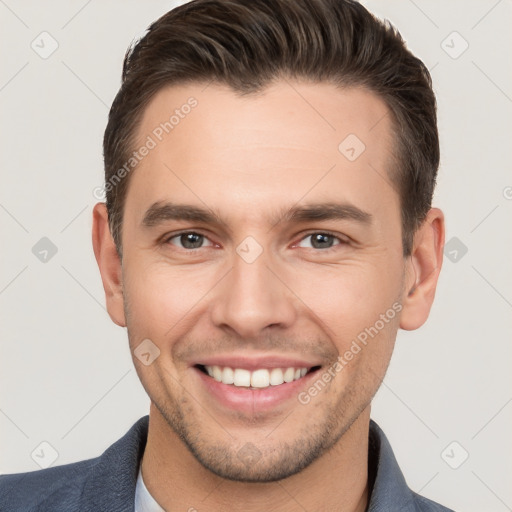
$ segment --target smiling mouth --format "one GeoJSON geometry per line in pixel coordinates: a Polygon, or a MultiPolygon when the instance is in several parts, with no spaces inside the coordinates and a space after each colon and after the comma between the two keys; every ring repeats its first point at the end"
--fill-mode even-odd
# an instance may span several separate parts
{"type": "Polygon", "coordinates": [[[224,384],[251,389],[263,389],[278,386],[298,380],[309,374],[318,370],[322,366],[302,367],[260,368],[252,371],[244,368],[233,368],[228,366],[208,365],[197,364],[195,367],[216,381],[224,384]]]}

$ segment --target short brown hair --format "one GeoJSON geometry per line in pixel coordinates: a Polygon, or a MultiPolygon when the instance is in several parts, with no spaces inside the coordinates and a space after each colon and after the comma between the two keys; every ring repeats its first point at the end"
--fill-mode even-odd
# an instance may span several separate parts
{"type": "MultiPolygon", "coordinates": [[[[361,86],[377,94],[386,104],[391,112],[395,138],[396,169],[390,172],[390,178],[399,192],[401,205],[403,250],[405,257],[411,253],[413,236],[431,206],[439,161],[439,145],[436,115],[436,103],[429,72],[425,65],[408,50],[398,31],[390,24],[378,20],[359,3],[351,0],[193,0],[168,12],[150,26],[144,37],[128,49],[124,61],[121,87],[112,105],[104,137],[105,183],[109,182],[130,157],[144,109],[157,92],[166,86],[195,82],[213,82],[230,86],[236,93],[247,94],[260,91],[275,80],[285,76],[317,82],[329,82],[342,87],[361,86]]],[[[121,232],[124,206],[130,175],[105,190],[110,229],[118,252],[122,258],[121,232]]]]}

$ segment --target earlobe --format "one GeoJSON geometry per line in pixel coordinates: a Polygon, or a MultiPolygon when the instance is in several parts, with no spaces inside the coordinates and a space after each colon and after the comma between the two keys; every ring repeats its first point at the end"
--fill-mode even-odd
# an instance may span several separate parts
{"type": "Polygon", "coordinates": [[[105,203],[97,203],[93,209],[92,242],[95,256],[100,272],[103,285],[105,291],[107,310],[113,322],[122,327],[126,327],[126,321],[124,311],[124,304],[121,262],[109,228],[107,211],[105,203]]]}
{"type": "Polygon", "coordinates": [[[422,224],[415,234],[412,252],[407,261],[406,277],[400,328],[407,330],[414,330],[424,324],[428,317],[434,298],[442,263],[445,234],[444,215],[438,208],[431,208],[422,224]]]}

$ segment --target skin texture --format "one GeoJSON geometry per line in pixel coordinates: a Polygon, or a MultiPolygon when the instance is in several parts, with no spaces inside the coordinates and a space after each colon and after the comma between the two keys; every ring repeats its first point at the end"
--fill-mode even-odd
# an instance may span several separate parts
{"type": "Polygon", "coordinates": [[[132,357],[141,382],[151,399],[149,433],[141,470],[148,490],[166,510],[303,510],[364,511],[368,501],[367,474],[368,436],[371,402],[387,370],[398,328],[417,329],[428,319],[443,258],[444,221],[442,212],[433,207],[415,236],[412,256],[403,258],[399,195],[390,184],[389,172],[393,165],[391,117],[385,104],[374,94],[361,89],[337,89],[333,85],[292,82],[282,79],[258,94],[242,97],[223,85],[189,84],[160,90],[146,109],[138,133],[140,143],[192,96],[198,103],[142,160],[132,174],[125,205],[122,235],[123,259],[121,264],[109,231],[105,205],[98,202],[93,211],[93,245],[103,281],[109,315],[116,324],[127,327],[131,353],[148,337],[161,353],[148,367],[132,357]],[[192,366],[200,357],[223,354],[296,356],[322,365],[319,376],[344,354],[359,334],[377,322],[393,305],[400,310],[307,405],[294,397],[265,412],[227,409],[211,397],[192,366]],[[172,219],[149,228],[141,225],[147,208],[160,200],[188,204],[216,211],[224,223],[218,224],[172,219]],[[372,215],[369,223],[340,219],[288,222],[281,214],[292,206],[334,202],[350,204],[372,215]],[[367,147],[358,158],[350,162],[337,147],[350,134],[355,134],[367,147]],[[250,235],[264,251],[250,264],[235,249],[250,235]],[[184,249],[181,231],[191,231],[205,236],[199,248],[184,249]],[[248,464],[236,455],[249,443],[259,451],[258,461],[248,464]],[[326,248],[313,245],[312,233],[333,233],[326,248]]]}

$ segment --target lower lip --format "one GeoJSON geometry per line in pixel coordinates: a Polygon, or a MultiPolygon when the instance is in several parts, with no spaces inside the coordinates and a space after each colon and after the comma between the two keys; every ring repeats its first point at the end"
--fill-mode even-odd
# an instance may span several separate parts
{"type": "Polygon", "coordinates": [[[292,399],[297,400],[299,394],[309,383],[312,378],[318,373],[318,369],[312,372],[308,372],[304,377],[294,381],[275,386],[270,386],[266,388],[253,389],[248,387],[239,387],[222,383],[209,376],[196,367],[192,367],[193,371],[197,374],[202,384],[211,395],[223,406],[230,409],[248,413],[253,413],[270,411],[276,407],[292,399]]]}

